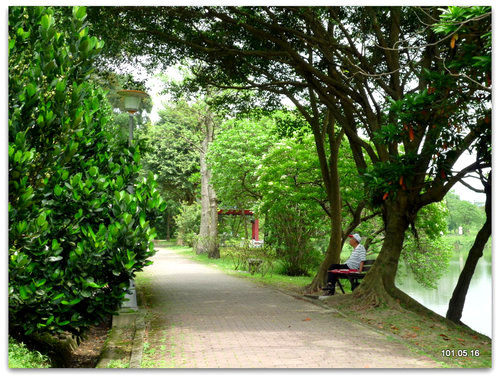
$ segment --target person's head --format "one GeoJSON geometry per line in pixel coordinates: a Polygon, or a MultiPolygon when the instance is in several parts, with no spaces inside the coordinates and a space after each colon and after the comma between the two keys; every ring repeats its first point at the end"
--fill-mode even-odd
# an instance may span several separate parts
{"type": "Polygon", "coordinates": [[[350,239],[349,242],[352,247],[356,247],[361,241],[361,238],[359,234],[356,233],[352,235],[349,235],[350,239]]]}

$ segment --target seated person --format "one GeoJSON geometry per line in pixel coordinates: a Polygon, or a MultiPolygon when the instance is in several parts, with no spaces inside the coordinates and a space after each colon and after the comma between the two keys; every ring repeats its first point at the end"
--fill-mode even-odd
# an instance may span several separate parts
{"type": "MultiPolygon", "coordinates": [[[[354,269],[359,270],[361,262],[366,260],[366,250],[364,246],[360,244],[361,240],[360,234],[355,233],[357,234],[349,235],[350,238],[349,243],[354,249],[351,254],[347,261],[343,264],[333,264],[329,266],[328,270],[343,269],[354,269]]],[[[336,274],[328,272],[327,286],[322,290],[325,290],[325,295],[335,295],[335,284],[337,281],[336,274]]]]}

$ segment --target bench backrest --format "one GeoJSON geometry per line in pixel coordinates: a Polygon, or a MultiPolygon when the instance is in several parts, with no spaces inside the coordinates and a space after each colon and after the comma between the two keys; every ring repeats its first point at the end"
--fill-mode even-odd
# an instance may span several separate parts
{"type": "Polygon", "coordinates": [[[375,260],[365,260],[364,263],[362,272],[366,272],[370,270],[371,266],[374,264],[375,260]]]}

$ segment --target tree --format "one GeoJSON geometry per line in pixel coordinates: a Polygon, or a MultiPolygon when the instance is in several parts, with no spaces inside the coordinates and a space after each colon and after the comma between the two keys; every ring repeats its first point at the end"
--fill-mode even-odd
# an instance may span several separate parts
{"type": "Polygon", "coordinates": [[[286,137],[276,142],[262,159],[256,170],[257,179],[256,183],[258,191],[262,195],[258,212],[266,215],[267,243],[275,247],[279,258],[284,262],[286,274],[292,276],[307,275],[315,257],[320,257],[320,251],[315,252],[311,242],[329,233],[329,218],[325,191],[322,183],[318,160],[311,145],[313,137],[309,134],[301,137],[286,137]]]}
{"type": "MultiPolygon", "coordinates": [[[[492,44],[491,21],[491,7],[449,7],[440,17],[434,29],[439,33],[453,35],[450,43],[453,50],[459,44],[456,53],[451,55],[447,60],[448,72],[454,77],[462,78],[467,82],[482,90],[487,95],[491,93],[491,50],[492,44]],[[476,22],[479,20],[486,20],[486,22],[476,22]]],[[[459,324],[461,318],[467,292],[478,261],[482,257],[484,248],[491,234],[491,171],[485,174],[481,168],[483,162],[491,169],[492,146],[491,141],[491,126],[476,131],[479,135],[475,142],[478,167],[477,172],[482,183],[486,194],[486,202],[485,206],[486,220],[477,235],[473,245],[469,252],[467,259],[449,303],[449,306],[446,317],[459,324]]],[[[491,117],[491,104],[486,107],[483,123],[489,126],[491,117]]],[[[482,99],[491,100],[491,96],[482,96],[480,91],[478,95],[482,99]]]]}
{"type": "Polygon", "coordinates": [[[453,193],[448,193],[445,197],[447,207],[449,211],[447,219],[449,231],[456,231],[461,225],[466,233],[471,229],[484,223],[484,214],[481,213],[481,208],[467,201],[460,200],[459,196],[453,193]]]}
{"type": "Polygon", "coordinates": [[[459,323],[461,319],[466,297],[470,283],[479,259],[482,257],[484,248],[491,235],[492,216],[491,211],[491,172],[486,179],[482,181],[486,192],[486,203],[485,207],[486,217],[486,221],[479,231],[471,248],[468,255],[463,269],[460,275],[450,301],[446,316],[449,319],[457,323],[459,323]]]}
{"type": "Polygon", "coordinates": [[[447,270],[452,253],[452,246],[441,237],[447,229],[446,218],[447,211],[444,202],[431,204],[423,208],[419,213],[415,222],[415,233],[408,231],[402,251],[402,261],[406,263],[406,268],[412,272],[417,282],[425,287],[432,288],[436,288],[436,284],[441,277],[447,270]]]}
{"type": "Polygon", "coordinates": [[[217,203],[217,199],[215,191],[211,182],[211,172],[208,166],[207,159],[208,150],[214,139],[215,129],[215,116],[208,108],[204,108],[203,115],[201,120],[201,125],[203,129],[203,140],[201,145],[200,158],[201,194],[201,211],[200,232],[197,238],[196,247],[196,252],[199,254],[205,253],[211,258],[220,258],[218,239],[218,231],[217,227],[218,223],[217,203]]]}
{"type": "Polygon", "coordinates": [[[179,102],[174,105],[168,105],[159,112],[160,120],[154,125],[148,124],[137,131],[137,137],[143,140],[146,148],[142,159],[144,176],[149,172],[155,173],[162,196],[168,204],[161,224],[163,230],[159,230],[167,239],[171,238],[174,228],[174,217],[179,210],[181,203],[192,204],[196,199],[199,186],[192,178],[197,172],[199,176],[199,149],[200,139],[197,120],[189,106],[184,102],[179,102]]]}
{"type": "MultiPolygon", "coordinates": [[[[266,219],[266,243],[274,245],[278,249],[279,255],[288,266],[288,273],[304,273],[310,269],[309,265],[312,261],[309,255],[318,257],[325,248],[323,241],[328,234],[330,211],[326,192],[323,185],[319,163],[314,147],[313,136],[308,129],[304,129],[299,117],[292,112],[275,112],[268,118],[253,121],[246,119],[232,120],[224,125],[210,151],[209,159],[214,181],[221,203],[239,208],[259,209],[259,214],[266,219]],[[313,248],[311,244],[311,238],[322,240],[313,248]],[[316,255],[314,249],[319,249],[316,255]]],[[[375,216],[369,212],[363,212],[363,193],[359,191],[362,183],[350,154],[348,146],[345,142],[341,148],[339,163],[339,174],[342,179],[342,200],[343,204],[342,223],[342,244],[351,232],[362,223],[375,216]]]]}
{"type": "Polygon", "coordinates": [[[277,141],[278,137],[275,131],[276,126],[273,119],[269,117],[258,119],[230,119],[222,124],[216,139],[211,146],[208,153],[209,166],[212,171],[212,183],[217,190],[220,207],[236,207],[240,209],[255,209],[261,199],[262,195],[258,190],[256,185],[257,179],[256,169],[262,162],[263,158],[277,141]]]}
{"type": "MultiPolygon", "coordinates": [[[[419,210],[432,202],[440,201],[452,186],[484,163],[475,163],[459,172],[452,172],[453,165],[461,154],[473,145],[490,127],[491,111],[489,87],[477,84],[487,82],[484,72],[470,72],[468,76],[456,75],[443,59],[464,47],[450,34],[441,39],[428,25],[433,25],[442,11],[434,7],[162,7],[134,9],[96,9],[96,18],[105,15],[108,22],[102,33],[118,30],[127,35],[123,44],[113,46],[109,53],[114,54],[123,49],[131,51],[144,39],[154,38],[157,50],[169,49],[177,54],[157,55],[157,59],[169,64],[174,56],[189,56],[193,61],[194,70],[201,83],[219,87],[260,90],[271,105],[281,95],[292,101],[311,127],[332,214],[329,261],[339,261],[342,236],[340,226],[341,204],[337,163],[340,140],[347,135],[359,173],[365,177],[372,204],[381,208],[384,219],[386,237],[377,261],[357,291],[358,296],[396,305],[394,297],[412,304],[409,298],[395,287],[394,281],[406,231],[413,223],[419,210]],[[330,157],[326,153],[326,146],[330,147],[330,157]]],[[[476,30],[486,30],[491,27],[491,13],[487,11],[483,16],[470,18],[467,24],[476,30]]],[[[488,50],[487,42],[479,40],[478,48],[488,50]]]]}
{"type": "Polygon", "coordinates": [[[194,102],[189,102],[184,98],[178,96],[176,105],[169,106],[161,115],[162,119],[165,124],[160,135],[161,143],[156,136],[147,134],[159,127],[152,127],[144,131],[144,138],[149,141],[152,154],[148,155],[149,168],[161,174],[161,182],[172,197],[176,191],[180,195],[179,199],[191,203],[198,190],[201,206],[200,230],[196,238],[195,249],[198,254],[206,254],[211,258],[220,258],[217,234],[217,198],[211,182],[211,172],[207,165],[206,155],[215,135],[215,129],[219,122],[217,117],[206,102],[200,99],[194,102]],[[196,167],[199,173],[200,183],[199,188],[193,187],[192,178],[194,173],[192,172],[195,155],[198,161],[196,167]],[[151,145],[156,141],[156,146],[151,145]],[[168,134],[164,133],[168,130],[168,134]]]}
{"type": "Polygon", "coordinates": [[[108,123],[111,109],[103,91],[93,85],[89,80],[95,56],[100,52],[103,42],[88,34],[85,7],[74,7],[69,17],[65,17],[56,7],[10,7],[9,15],[9,332],[22,338],[31,334],[68,332],[79,337],[86,328],[116,312],[126,296],[130,280],[147,265],[154,252],[153,240],[155,233],[150,224],[164,205],[152,177],[138,182],[140,145],[113,145],[108,123]],[[127,193],[128,185],[134,185],[134,193],[127,193]]]}

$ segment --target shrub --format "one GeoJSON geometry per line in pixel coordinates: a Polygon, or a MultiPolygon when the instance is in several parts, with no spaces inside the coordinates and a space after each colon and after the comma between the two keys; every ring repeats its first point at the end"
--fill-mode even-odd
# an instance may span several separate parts
{"type": "Polygon", "coordinates": [[[86,11],[84,7],[74,7],[71,16],[62,14],[69,8],[25,7],[9,7],[9,324],[10,332],[25,335],[44,332],[55,333],[66,331],[78,336],[89,326],[100,321],[120,307],[128,289],[130,279],[147,264],[154,253],[153,240],[155,232],[150,223],[165,206],[151,178],[136,182],[140,157],[139,146],[112,145],[107,126],[110,109],[103,92],[93,87],[89,81],[93,60],[103,46],[102,42],[88,35],[85,21],[86,11]]]}
{"type": "Polygon", "coordinates": [[[21,342],[17,342],[13,339],[9,337],[8,348],[8,368],[51,368],[51,363],[49,357],[37,351],[33,350],[29,350],[25,344],[21,342]]]}
{"type": "Polygon", "coordinates": [[[201,205],[198,203],[189,204],[184,202],[181,204],[180,213],[173,217],[176,223],[177,231],[177,243],[181,245],[185,245],[193,247],[197,237],[197,233],[199,232],[201,215],[201,205]]]}

